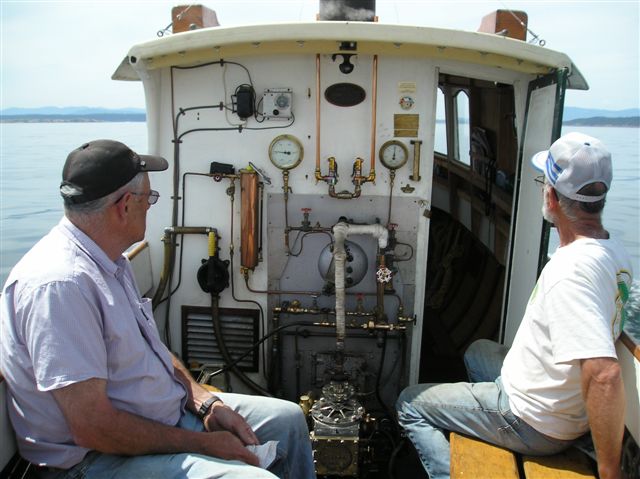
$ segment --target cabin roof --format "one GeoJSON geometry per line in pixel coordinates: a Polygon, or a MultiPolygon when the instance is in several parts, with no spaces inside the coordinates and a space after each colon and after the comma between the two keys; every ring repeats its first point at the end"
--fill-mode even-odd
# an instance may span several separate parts
{"type": "Polygon", "coordinates": [[[179,33],[133,46],[111,77],[115,80],[139,80],[141,71],[158,69],[170,66],[190,66],[221,59],[261,54],[327,54],[339,52],[339,44],[344,41],[357,41],[357,53],[447,59],[497,67],[519,72],[534,74],[546,74],[558,69],[567,68],[569,72],[568,88],[588,89],[587,82],[566,54],[498,35],[493,34],[417,26],[383,24],[370,22],[323,22],[265,24],[245,26],[214,27],[179,33]]]}

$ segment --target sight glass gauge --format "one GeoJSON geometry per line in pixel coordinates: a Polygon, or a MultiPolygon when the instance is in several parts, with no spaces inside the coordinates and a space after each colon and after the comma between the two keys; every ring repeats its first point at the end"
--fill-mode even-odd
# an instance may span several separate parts
{"type": "Polygon", "coordinates": [[[269,147],[269,159],[275,166],[282,170],[289,170],[295,168],[301,161],[303,157],[303,146],[297,138],[291,135],[285,134],[273,139],[269,147]]]}
{"type": "Polygon", "coordinates": [[[382,145],[379,151],[379,158],[382,164],[387,168],[391,170],[395,170],[403,166],[407,162],[409,155],[408,149],[402,142],[395,140],[389,140],[382,145]]]}

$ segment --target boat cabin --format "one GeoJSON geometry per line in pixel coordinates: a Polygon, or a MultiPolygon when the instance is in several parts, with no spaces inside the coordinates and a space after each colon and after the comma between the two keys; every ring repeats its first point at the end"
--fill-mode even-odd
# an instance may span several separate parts
{"type": "MultiPolygon", "coordinates": [[[[149,210],[146,241],[130,254],[141,292],[153,298],[155,319],[165,343],[183,359],[197,378],[224,391],[269,394],[295,401],[307,412],[319,476],[385,477],[395,445],[391,416],[398,393],[410,383],[465,380],[462,353],[474,339],[487,338],[511,344],[538,274],[546,261],[549,227],[540,214],[542,195],[529,159],[560,135],[565,90],[589,88],[568,55],[526,42],[526,14],[506,11],[484,18],[481,33],[378,22],[372,9],[356,20],[327,13],[321,1],[319,21],[230,27],[217,25],[216,15],[202,7],[174,8],[174,34],[133,46],[113,75],[114,80],[140,81],[146,97],[149,152],[167,158],[170,170],[152,175],[152,187],[160,192],[160,201],[149,210]]],[[[346,10],[363,13],[367,6],[354,5],[346,10]]]]}

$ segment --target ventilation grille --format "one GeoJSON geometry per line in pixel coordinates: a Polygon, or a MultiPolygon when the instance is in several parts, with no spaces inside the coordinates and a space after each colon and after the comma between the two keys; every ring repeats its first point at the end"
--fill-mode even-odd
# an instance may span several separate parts
{"type": "MultiPolygon", "coordinates": [[[[186,364],[196,363],[208,365],[221,365],[225,364],[218,342],[213,330],[210,308],[187,306],[182,306],[182,336],[183,340],[182,353],[186,364]]],[[[224,342],[231,357],[235,359],[250,349],[258,340],[258,329],[259,315],[257,310],[226,308],[219,308],[221,325],[224,342]]],[[[258,349],[253,351],[240,361],[237,366],[240,370],[248,372],[258,372],[258,349]]]]}

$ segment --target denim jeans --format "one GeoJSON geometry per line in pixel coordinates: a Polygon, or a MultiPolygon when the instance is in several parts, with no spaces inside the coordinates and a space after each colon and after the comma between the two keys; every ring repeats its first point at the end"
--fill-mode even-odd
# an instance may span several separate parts
{"type": "Polygon", "coordinates": [[[478,438],[514,451],[531,455],[544,455],[557,453],[571,445],[572,441],[554,439],[539,432],[511,412],[507,395],[504,391],[499,371],[508,348],[488,340],[480,340],[473,343],[465,354],[465,364],[471,383],[437,384],[425,384],[408,387],[400,395],[396,404],[399,422],[416,448],[421,461],[431,479],[447,479],[450,474],[450,449],[446,431],[454,431],[478,438]]]}
{"type": "MultiPolygon", "coordinates": [[[[238,461],[232,461],[190,453],[149,455],[139,456],[122,456],[91,452],[79,464],[68,470],[43,474],[46,478],[67,479],[96,478],[121,478],[125,479],[152,478],[165,479],[191,478],[195,479],[216,478],[232,479],[241,478],[281,478],[300,479],[315,478],[314,467],[307,425],[301,410],[297,404],[277,399],[228,393],[216,393],[225,403],[242,415],[253,428],[262,443],[271,440],[279,441],[276,460],[269,471],[238,461]]],[[[205,431],[202,423],[194,414],[187,412],[178,423],[178,427],[195,431],[205,431]]]]}

